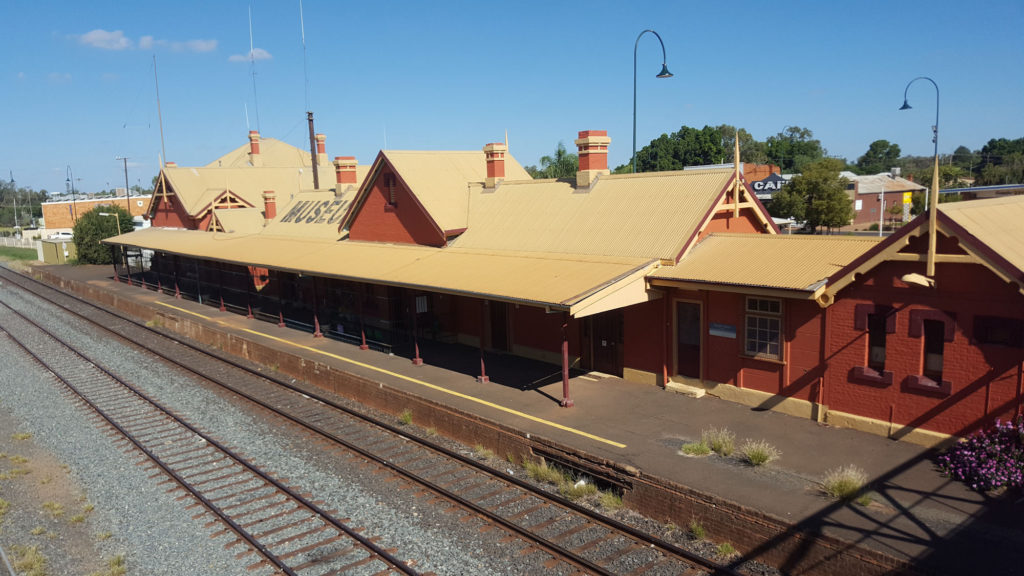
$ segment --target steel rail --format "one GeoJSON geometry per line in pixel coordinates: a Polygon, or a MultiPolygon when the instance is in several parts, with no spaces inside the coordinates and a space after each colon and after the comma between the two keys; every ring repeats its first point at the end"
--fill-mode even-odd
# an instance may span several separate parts
{"type": "MultiPolygon", "coordinates": [[[[250,472],[295,500],[343,533],[355,540],[368,550],[399,571],[411,576],[420,576],[419,572],[353,529],[338,521],[329,513],[253,465],[246,462],[233,451],[216,440],[203,433],[150,398],[145,394],[81,353],[71,345],[5,303],[0,301],[1,305],[55,340],[85,361],[89,363],[160,412],[223,453],[250,472]]],[[[34,353],[10,332],[0,328],[13,341],[91,408],[101,416],[171,477],[180,484],[238,534],[276,566],[290,576],[298,575],[273,553],[224,513],[213,503],[196,490],[183,478],[172,470],[156,455],[143,445],[128,431],[63,377],[44,360],[34,353]]]]}

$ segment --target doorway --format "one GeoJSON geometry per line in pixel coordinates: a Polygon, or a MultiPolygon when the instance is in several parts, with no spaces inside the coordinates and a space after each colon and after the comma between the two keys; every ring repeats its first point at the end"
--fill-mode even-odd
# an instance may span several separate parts
{"type": "Polygon", "coordinates": [[[676,374],[685,378],[700,379],[701,375],[701,304],[692,302],[676,301],[676,374]]]}
{"type": "Polygon", "coordinates": [[[614,376],[623,377],[623,312],[619,310],[614,310],[591,316],[591,336],[590,347],[592,351],[592,370],[614,376]]]}

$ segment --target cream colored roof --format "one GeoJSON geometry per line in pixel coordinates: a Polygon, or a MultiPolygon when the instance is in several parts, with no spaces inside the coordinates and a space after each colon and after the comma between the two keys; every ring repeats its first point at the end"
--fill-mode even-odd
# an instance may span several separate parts
{"type": "MultiPolygon", "coordinates": [[[[311,167],[310,152],[273,138],[260,137],[260,156],[262,167],[311,167]]],[[[250,145],[248,141],[246,143],[206,165],[207,168],[235,168],[250,167],[249,158],[250,145]]],[[[331,167],[332,179],[333,183],[333,167],[331,167]]]]}
{"type": "Polygon", "coordinates": [[[278,202],[276,218],[266,226],[264,234],[273,236],[299,238],[316,238],[330,240],[337,240],[343,236],[339,231],[339,225],[357,191],[354,187],[348,186],[339,194],[329,191],[305,191],[292,197],[288,203],[278,202]]]}
{"type": "Polygon", "coordinates": [[[470,218],[468,230],[453,242],[453,246],[466,249],[511,250],[567,254],[582,254],[675,260],[703,221],[733,174],[732,170],[721,169],[602,176],[590,190],[577,190],[571,182],[551,180],[525,181],[504,181],[496,189],[473,188],[470,195],[470,218]]]}
{"type": "Polygon", "coordinates": [[[515,254],[487,251],[362,242],[272,237],[265,235],[248,236],[175,229],[149,228],[104,240],[108,244],[133,246],[165,252],[245,265],[251,265],[325,276],[525,303],[583,314],[599,311],[600,301],[610,293],[620,293],[626,285],[634,289],[629,303],[646,300],[642,276],[655,264],[643,258],[567,257],[551,254],[515,254]]]}
{"type": "Polygon", "coordinates": [[[842,236],[743,234],[714,233],[708,236],[690,251],[686,257],[675,266],[662,267],[649,275],[650,279],[673,280],[714,284],[725,284],[813,292],[821,288],[824,280],[876,245],[880,239],[876,237],[842,236]]]}
{"type": "Polygon", "coordinates": [[[993,198],[938,204],[939,211],[976,238],[1016,268],[1019,276],[1024,270],[1024,195],[993,198]]]}
{"type": "Polygon", "coordinates": [[[857,183],[857,194],[877,194],[884,190],[885,193],[902,192],[913,192],[926,190],[926,187],[919,184],[898,176],[894,177],[887,173],[880,173],[882,174],[855,176],[853,178],[857,183]]]}
{"type": "MultiPolygon", "coordinates": [[[[381,153],[395,169],[398,175],[408,186],[430,216],[443,231],[456,230],[467,227],[468,184],[473,183],[483,183],[486,178],[486,158],[483,151],[401,151],[388,150],[381,153]]],[[[529,180],[530,176],[510,154],[505,154],[505,177],[510,180],[529,180]]]]}
{"type": "Polygon", "coordinates": [[[222,229],[227,233],[246,234],[251,234],[256,233],[262,230],[265,222],[263,210],[256,208],[233,208],[231,209],[220,209],[214,210],[214,216],[222,229]]]}

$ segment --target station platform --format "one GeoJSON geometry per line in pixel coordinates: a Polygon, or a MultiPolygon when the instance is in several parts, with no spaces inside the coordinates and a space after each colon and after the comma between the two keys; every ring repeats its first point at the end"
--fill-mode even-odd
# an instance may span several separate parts
{"type": "MultiPolygon", "coordinates": [[[[1024,498],[1020,492],[979,493],[941,475],[933,464],[934,452],[923,447],[733,403],[710,396],[697,398],[596,373],[573,373],[569,391],[575,407],[562,408],[561,367],[500,354],[484,354],[489,382],[479,383],[479,351],[464,346],[420,342],[423,365],[416,366],[399,349],[390,355],[253,319],[113,280],[110,266],[36,266],[40,271],[107,291],[168,314],[185,315],[273,347],[335,367],[528,434],[540,435],[583,452],[760,512],[790,524],[794,533],[824,534],[842,540],[852,548],[867,548],[909,564],[911,574],[1024,574],[1024,498]],[[680,445],[699,439],[704,428],[726,428],[735,434],[737,446],[746,439],[766,441],[781,451],[780,460],[756,469],[733,458],[684,456],[680,445]],[[852,464],[869,473],[871,502],[867,505],[838,503],[824,495],[820,483],[827,471],[852,464]]],[[[827,565],[808,569],[796,551],[782,562],[771,563],[786,572],[829,574],[827,565]]],[[[741,556],[761,556],[764,550],[737,549],[741,556]]]]}

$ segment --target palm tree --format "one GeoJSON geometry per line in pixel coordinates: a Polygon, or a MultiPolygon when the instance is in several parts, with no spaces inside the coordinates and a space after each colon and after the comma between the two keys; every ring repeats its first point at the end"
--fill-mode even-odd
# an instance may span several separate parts
{"type": "Polygon", "coordinates": [[[556,149],[554,156],[544,156],[539,159],[540,169],[536,177],[543,178],[570,178],[575,177],[579,165],[577,154],[568,153],[563,142],[559,142],[556,149]]]}

